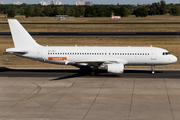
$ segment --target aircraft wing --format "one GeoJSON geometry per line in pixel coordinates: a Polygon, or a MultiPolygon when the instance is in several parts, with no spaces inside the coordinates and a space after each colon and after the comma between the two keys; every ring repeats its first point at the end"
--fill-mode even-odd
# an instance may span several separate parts
{"type": "Polygon", "coordinates": [[[103,60],[100,59],[96,60],[87,60],[79,61],[75,61],[73,62],[79,65],[84,65],[85,66],[90,65],[97,66],[103,64],[110,64],[123,63],[124,65],[128,63],[128,61],[124,59],[115,59],[103,60]]]}

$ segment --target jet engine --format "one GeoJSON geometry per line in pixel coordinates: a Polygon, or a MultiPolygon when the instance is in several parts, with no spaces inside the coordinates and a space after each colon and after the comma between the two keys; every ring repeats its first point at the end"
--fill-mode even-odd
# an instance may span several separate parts
{"type": "Polygon", "coordinates": [[[107,71],[110,73],[120,74],[124,72],[124,64],[120,63],[121,64],[107,64],[107,71]]]}

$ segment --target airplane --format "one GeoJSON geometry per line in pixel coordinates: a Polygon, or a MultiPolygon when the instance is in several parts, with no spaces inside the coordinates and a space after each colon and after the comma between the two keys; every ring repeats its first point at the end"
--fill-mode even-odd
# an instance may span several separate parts
{"type": "Polygon", "coordinates": [[[165,65],[174,63],[177,61],[177,57],[171,54],[166,50],[162,48],[154,47],[150,46],[150,47],[111,47],[112,46],[106,47],[98,47],[74,46],[43,46],[38,44],[24,28],[16,19],[9,19],[8,21],[10,28],[14,44],[15,47],[6,49],[5,52],[18,56],[31,59],[38,61],[44,62],[61,65],[70,65],[78,67],[88,67],[93,68],[92,75],[96,75],[98,69],[106,69],[108,73],[121,74],[124,72],[124,67],[128,65],[136,65],[151,66],[152,75],[153,74],[155,74],[154,67],[154,66],[159,65],[165,65]]]}

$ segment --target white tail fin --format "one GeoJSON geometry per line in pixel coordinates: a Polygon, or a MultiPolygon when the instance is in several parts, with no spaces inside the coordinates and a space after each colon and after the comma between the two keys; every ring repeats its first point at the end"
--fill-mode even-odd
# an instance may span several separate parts
{"type": "Polygon", "coordinates": [[[12,36],[15,47],[15,48],[30,47],[36,47],[40,46],[40,45],[36,43],[36,42],[31,36],[24,28],[16,19],[10,19],[8,20],[12,36]]]}

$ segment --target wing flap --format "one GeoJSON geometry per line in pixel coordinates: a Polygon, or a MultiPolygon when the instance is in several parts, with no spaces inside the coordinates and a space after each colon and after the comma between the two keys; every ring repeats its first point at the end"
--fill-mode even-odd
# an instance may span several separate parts
{"type": "Polygon", "coordinates": [[[91,65],[95,65],[98,66],[96,65],[107,64],[119,63],[123,63],[124,65],[128,63],[128,61],[124,59],[113,59],[115,60],[111,59],[112,60],[108,59],[110,60],[86,60],[78,61],[74,61],[74,63],[79,64],[85,64],[83,65],[87,64],[91,65]]]}

